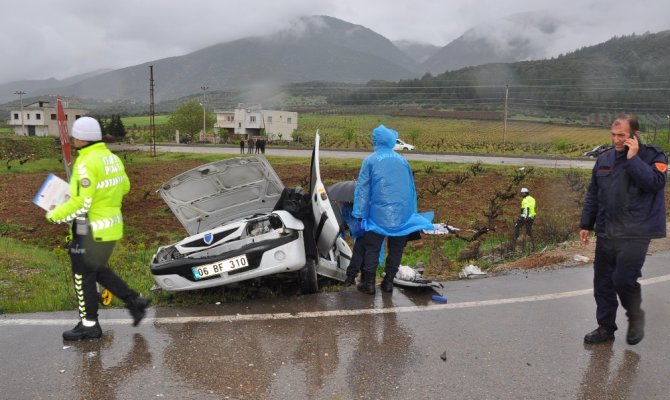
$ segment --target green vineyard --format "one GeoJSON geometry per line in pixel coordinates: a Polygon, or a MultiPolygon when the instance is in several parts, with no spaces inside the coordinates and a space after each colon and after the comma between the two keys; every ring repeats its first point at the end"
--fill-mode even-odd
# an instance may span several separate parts
{"type": "Polygon", "coordinates": [[[548,154],[578,155],[598,144],[610,142],[609,130],[605,128],[581,127],[536,122],[508,121],[506,128],[503,121],[407,117],[396,117],[380,115],[329,115],[301,114],[299,118],[298,131],[293,135],[308,145],[318,128],[324,147],[370,150],[372,148],[371,133],[374,128],[381,124],[398,131],[401,138],[415,146],[418,151],[481,153],[548,154]]]}

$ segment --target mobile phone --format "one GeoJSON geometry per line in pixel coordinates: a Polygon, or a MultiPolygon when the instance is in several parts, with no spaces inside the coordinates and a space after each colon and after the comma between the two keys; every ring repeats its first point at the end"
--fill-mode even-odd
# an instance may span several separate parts
{"type": "MultiPolygon", "coordinates": [[[[639,142],[639,138],[632,132],[631,134],[630,132],[630,139],[633,139],[639,142]]],[[[625,151],[627,152],[629,150],[629,146],[625,146],[625,151]]]]}

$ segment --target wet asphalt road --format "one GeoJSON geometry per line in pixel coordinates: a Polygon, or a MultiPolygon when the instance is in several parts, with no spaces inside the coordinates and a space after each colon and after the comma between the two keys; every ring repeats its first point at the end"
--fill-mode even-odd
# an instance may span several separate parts
{"type": "MultiPolygon", "coordinates": [[[[432,162],[470,163],[482,162],[483,164],[555,168],[569,168],[592,169],[596,159],[576,159],[548,157],[496,156],[414,152],[403,151],[399,153],[409,160],[432,162]]],[[[218,154],[234,154],[247,156],[239,154],[239,148],[235,147],[218,145],[161,145],[156,148],[156,152],[172,152],[218,154]]],[[[369,155],[370,151],[337,150],[321,149],[321,157],[344,159],[362,159],[369,155]]],[[[311,157],[312,150],[304,149],[278,148],[267,148],[267,155],[297,157],[311,157]]],[[[121,149],[132,150],[150,151],[150,147],[145,145],[112,144],[108,147],[114,151],[121,149]]]]}
{"type": "Polygon", "coordinates": [[[60,334],[75,325],[75,312],[4,315],[0,318],[0,398],[5,399],[339,399],[667,399],[670,392],[670,295],[670,252],[649,256],[643,271],[643,306],[647,313],[647,336],[638,346],[625,344],[626,321],[622,310],[619,314],[620,329],[613,344],[584,346],[582,336],[595,327],[590,265],[556,270],[516,272],[482,279],[446,282],[443,289],[413,290],[396,288],[392,295],[379,292],[373,297],[353,290],[296,297],[207,306],[190,309],[154,308],[138,328],[132,328],[125,310],[103,310],[100,318],[104,333],[103,339],[63,343],[60,334]],[[448,304],[435,303],[430,297],[436,292],[448,298],[448,304]],[[446,352],[446,362],[439,357],[446,352]]]}

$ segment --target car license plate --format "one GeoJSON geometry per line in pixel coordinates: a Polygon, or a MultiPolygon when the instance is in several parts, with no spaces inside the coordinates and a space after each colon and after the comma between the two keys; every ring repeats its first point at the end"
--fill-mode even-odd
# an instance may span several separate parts
{"type": "Polygon", "coordinates": [[[243,268],[249,266],[248,260],[245,254],[239,256],[223,260],[217,262],[196,267],[192,267],[192,271],[195,279],[197,280],[213,276],[219,275],[225,272],[229,272],[229,271],[243,268]]]}

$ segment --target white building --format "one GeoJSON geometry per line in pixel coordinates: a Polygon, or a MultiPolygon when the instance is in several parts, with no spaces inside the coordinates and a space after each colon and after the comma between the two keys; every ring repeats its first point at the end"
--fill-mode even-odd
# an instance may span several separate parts
{"type": "MultiPolygon", "coordinates": [[[[50,136],[59,137],[59,131],[56,106],[50,106],[48,101],[37,101],[37,102],[26,105],[18,109],[10,109],[10,117],[8,124],[14,127],[15,136],[50,136]]],[[[80,109],[73,109],[67,108],[67,103],[63,102],[64,110],[68,126],[68,131],[71,132],[72,126],[75,120],[82,116],[88,115],[87,111],[80,109]]]]}
{"type": "Polygon", "coordinates": [[[298,116],[297,112],[293,112],[273,110],[263,110],[259,104],[239,104],[235,110],[229,111],[215,111],[217,118],[214,127],[226,131],[230,135],[234,134],[238,137],[261,136],[263,131],[269,140],[293,140],[292,134],[297,128],[297,122],[298,116]]]}

